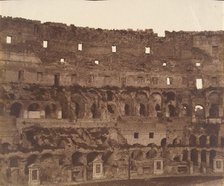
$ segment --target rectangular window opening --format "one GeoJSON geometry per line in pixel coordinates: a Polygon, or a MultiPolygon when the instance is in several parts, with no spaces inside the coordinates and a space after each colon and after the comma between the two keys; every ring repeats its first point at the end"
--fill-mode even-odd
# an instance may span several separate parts
{"type": "Polygon", "coordinates": [[[21,69],[18,73],[18,80],[22,81],[23,79],[24,81],[24,71],[22,70],[21,69]]]}
{"type": "Polygon", "coordinates": [[[65,63],[65,59],[63,58],[61,58],[60,61],[60,63],[65,63]]]}
{"type": "Polygon", "coordinates": [[[116,53],[116,46],[112,46],[112,52],[115,53],[116,53]]]}
{"type": "Polygon", "coordinates": [[[139,133],[135,132],[134,135],[134,139],[138,139],[139,137],[139,133]]]}
{"type": "Polygon", "coordinates": [[[6,38],[6,42],[7,44],[11,44],[12,40],[12,37],[11,36],[7,36],[6,38]]]}
{"type": "Polygon", "coordinates": [[[82,51],[82,43],[79,43],[78,46],[78,51],[82,51]]]}
{"type": "Polygon", "coordinates": [[[196,79],[196,88],[198,89],[202,89],[203,87],[203,83],[201,78],[197,78],[199,79],[196,79]]]}
{"type": "Polygon", "coordinates": [[[150,52],[150,47],[145,47],[145,52],[146,54],[150,54],[151,50],[150,52]]]}
{"type": "Polygon", "coordinates": [[[48,46],[48,41],[44,40],[46,41],[43,41],[43,48],[47,48],[48,46]]]}
{"type": "Polygon", "coordinates": [[[55,74],[54,77],[54,84],[55,86],[59,86],[60,82],[60,74],[55,74]]]}
{"type": "Polygon", "coordinates": [[[154,138],[154,133],[152,132],[149,133],[149,137],[150,139],[154,138]]]}
{"type": "Polygon", "coordinates": [[[168,77],[167,76],[166,82],[167,80],[167,85],[171,85],[172,83],[172,78],[168,77]]]}
{"type": "Polygon", "coordinates": [[[196,65],[196,67],[200,67],[201,65],[202,64],[198,62],[194,65],[196,65]]]}

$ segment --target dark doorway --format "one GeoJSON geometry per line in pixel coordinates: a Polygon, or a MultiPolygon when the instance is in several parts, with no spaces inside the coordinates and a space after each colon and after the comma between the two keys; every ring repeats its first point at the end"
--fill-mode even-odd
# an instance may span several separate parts
{"type": "Polygon", "coordinates": [[[59,86],[60,84],[60,74],[55,74],[54,77],[54,84],[55,86],[59,86]]]}
{"type": "Polygon", "coordinates": [[[146,116],[146,108],[144,104],[140,103],[140,111],[139,109],[140,116],[146,116]]]}
{"type": "Polygon", "coordinates": [[[126,103],[124,108],[125,110],[125,115],[130,116],[130,106],[127,104],[126,103]]]}
{"type": "Polygon", "coordinates": [[[219,105],[217,104],[212,104],[209,110],[209,116],[214,118],[215,117],[219,117],[219,105]]]}
{"type": "Polygon", "coordinates": [[[10,109],[10,115],[12,116],[16,116],[14,117],[19,118],[21,113],[22,108],[22,104],[17,102],[15,103],[13,103],[10,109]]]}

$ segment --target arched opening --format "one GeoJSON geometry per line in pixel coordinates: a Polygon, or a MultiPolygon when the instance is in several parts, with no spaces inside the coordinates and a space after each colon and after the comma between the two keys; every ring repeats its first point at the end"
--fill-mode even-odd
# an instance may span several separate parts
{"type": "Polygon", "coordinates": [[[130,111],[131,113],[130,106],[129,104],[125,104],[124,111],[125,109],[125,114],[126,116],[130,116],[131,115],[130,111]]]}
{"type": "Polygon", "coordinates": [[[4,115],[4,110],[5,108],[3,103],[0,103],[0,116],[4,115]]]}
{"type": "Polygon", "coordinates": [[[146,116],[146,108],[144,104],[140,103],[140,107],[139,112],[140,116],[146,116]]]}
{"type": "Polygon", "coordinates": [[[196,136],[192,135],[190,135],[189,142],[189,144],[191,147],[196,146],[196,136]]]}
{"type": "Polygon", "coordinates": [[[163,138],[161,141],[161,147],[165,147],[167,142],[166,138],[163,138]]]}
{"type": "Polygon", "coordinates": [[[100,154],[96,152],[91,152],[87,154],[87,162],[88,164],[92,162],[93,162],[93,160],[100,154]]]}
{"type": "Polygon", "coordinates": [[[219,117],[219,110],[220,98],[218,93],[217,92],[213,92],[208,96],[209,106],[209,116],[213,118],[218,117],[219,117]]]}
{"type": "Polygon", "coordinates": [[[191,110],[188,104],[182,104],[183,108],[183,115],[186,116],[191,116],[191,110]]]}
{"type": "Polygon", "coordinates": [[[148,159],[155,158],[157,155],[157,151],[154,149],[150,149],[146,154],[146,158],[148,159]]]}
{"type": "Polygon", "coordinates": [[[213,166],[213,161],[216,155],[216,151],[215,150],[211,150],[210,153],[210,164],[212,168],[213,166]]]}
{"type": "Polygon", "coordinates": [[[211,104],[210,108],[209,109],[209,116],[213,118],[218,117],[219,117],[219,105],[217,104],[211,104]]]}
{"type": "Polygon", "coordinates": [[[10,160],[9,165],[10,163],[10,167],[18,167],[18,157],[11,157],[10,160]]]}
{"type": "Polygon", "coordinates": [[[142,160],[143,158],[143,152],[139,150],[134,150],[131,154],[131,158],[134,160],[142,160]]]}
{"type": "Polygon", "coordinates": [[[196,164],[197,166],[198,160],[198,151],[196,149],[192,149],[191,152],[191,160],[195,166],[196,164]]]}
{"type": "Polygon", "coordinates": [[[157,117],[161,117],[161,108],[159,104],[156,104],[155,108],[157,117]]]}
{"type": "Polygon", "coordinates": [[[205,135],[201,135],[203,136],[200,136],[199,141],[201,147],[205,147],[206,145],[207,137],[205,135]]]}
{"type": "Polygon", "coordinates": [[[75,152],[72,156],[72,165],[75,166],[79,166],[83,165],[83,162],[84,164],[82,157],[83,159],[83,154],[80,152],[75,152]]]}
{"type": "Polygon", "coordinates": [[[107,91],[107,101],[112,101],[113,99],[113,93],[111,91],[107,91]]]}
{"type": "Polygon", "coordinates": [[[181,140],[178,138],[176,138],[174,139],[172,144],[175,146],[180,146],[181,144],[181,140]]]}
{"type": "Polygon", "coordinates": [[[221,147],[224,147],[224,137],[221,137],[221,147]]]}
{"type": "Polygon", "coordinates": [[[218,141],[217,136],[213,135],[211,135],[210,138],[210,146],[212,147],[216,147],[218,143],[218,141]]]}
{"type": "Polygon", "coordinates": [[[29,174],[28,173],[28,166],[36,162],[36,161],[38,157],[37,155],[32,155],[27,158],[27,162],[24,170],[25,175],[29,174]]]}
{"type": "Polygon", "coordinates": [[[174,156],[173,160],[177,162],[180,162],[181,160],[181,159],[180,155],[175,155],[177,156],[174,156]]]}
{"type": "Polygon", "coordinates": [[[169,112],[169,116],[171,117],[175,117],[176,115],[176,109],[173,105],[169,104],[168,106],[169,112]]]}
{"type": "Polygon", "coordinates": [[[55,104],[49,104],[51,105],[47,105],[45,108],[45,117],[48,118],[57,118],[57,111],[56,113],[57,109],[57,108],[55,104]]]}
{"type": "Polygon", "coordinates": [[[187,150],[183,150],[183,154],[182,161],[188,161],[188,151],[187,150]]]}
{"type": "Polygon", "coordinates": [[[9,152],[10,144],[8,143],[3,143],[1,146],[1,152],[4,153],[8,153],[9,152]]]}
{"type": "Polygon", "coordinates": [[[205,116],[205,112],[204,107],[200,105],[196,105],[195,108],[195,117],[200,118],[204,118],[205,116]]]}
{"type": "Polygon", "coordinates": [[[206,150],[202,150],[201,153],[201,162],[207,163],[206,162],[206,150]]]}
{"type": "Polygon", "coordinates": [[[12,104],[10,110],[10,115],[12,116],[16,116],[14,117],[19,118],[21,114],[22,106],[22,104],[17,102],[16,102],[12,104]]]}
{"type": "Polygon", "coordinates": [[[166,95],[166,101],[167,103],[171,101],[175,101],[176,96],[174,92],[168,92],[164,94],[166,95]]]}
{"type": "Polygon", "coordinates": [[[40,107],[39,104],[35,103],[32,103],[30,106],[29,104],[28,111],[40,111],[40,107]]]}
{"type": "Polygon", "coordinates": [[[93,103],[91,107],[92,118],[97,118],[98,117],[97,112],[97,107],[95,103],[93,103]]]}

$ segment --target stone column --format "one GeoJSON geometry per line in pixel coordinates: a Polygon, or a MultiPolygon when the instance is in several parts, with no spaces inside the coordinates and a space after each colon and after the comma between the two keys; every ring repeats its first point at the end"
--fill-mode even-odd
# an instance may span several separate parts
{"type": "Polygon", "coordinates": [[[86,181],[87,181],[87,154],[83,155],[84,162],[83,171],[83,180],[86,181]]]}
{"type": "Polygon", "coordinates": [[[187,159],[189,161],[191,161],[191,154],[190,150],[188,150],[188,154],[187,159]]]}
{"type": "Polygon", "coordinates": [[[198,165],[200,168],[201,164],[201,152],[202,151],[198,150],[198,155],[197,153],[198,157],[198,165]]]}
{"type": "Polygon", "coordinates": [[[207,136],[206,139],[206,145],[210,145],[210,136],[207,136]]]}
{"type": "Polygon", "coordinates": [[[196,136],[196,146],[199,146],[200,145],[200,141],[198,136],[196,136]]]}

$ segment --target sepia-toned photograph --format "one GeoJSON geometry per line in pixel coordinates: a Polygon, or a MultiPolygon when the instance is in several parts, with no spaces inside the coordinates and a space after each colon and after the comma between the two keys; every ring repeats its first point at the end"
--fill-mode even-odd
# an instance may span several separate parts
{"type": "Polygon", "coordinates": [[[0,186],[224,186],[224,0],[0,0],[0,186]]]}

